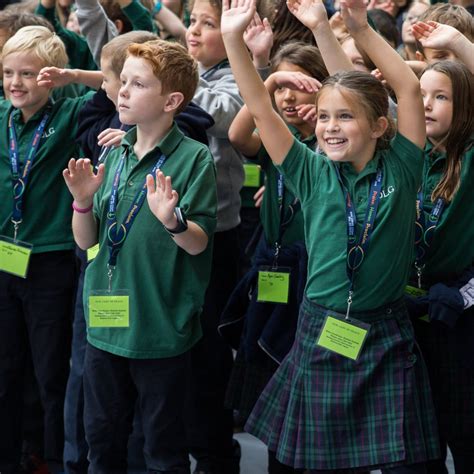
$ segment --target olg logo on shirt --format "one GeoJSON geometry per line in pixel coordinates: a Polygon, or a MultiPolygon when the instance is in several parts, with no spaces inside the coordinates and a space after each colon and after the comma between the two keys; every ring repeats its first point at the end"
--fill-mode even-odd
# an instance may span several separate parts
{"type": "Polygon", "coordinates": [[[47,138],[53,134],[55,133],[55,131],[54,127],[51,127],[47,130],[45,130],[42,136],[42,138],[47,138]]]}
{"type": "Polygon", "coordinates": [[[393,186],[388,186],[387,188],[382,190],[381,193],[381,198],[386,198],[390,196],[390,194],[391,194],[395,191],[395,187],[393,186]]]}

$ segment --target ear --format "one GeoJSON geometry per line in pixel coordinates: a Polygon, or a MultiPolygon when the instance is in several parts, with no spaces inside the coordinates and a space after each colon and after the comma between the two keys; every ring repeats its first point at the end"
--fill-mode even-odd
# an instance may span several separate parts
{"type": "Polygon", "coordinates": [[[124,24],[122,20],[118,19],[114,21],[114,23],[116,27],[119,34],[121,34],[123,30],[124,26],[124,24]]]}
{"type": "Polygon", "coordinates": [[[419,61],[426,62],[426,60],[425,56],[421,52],[417,50],[415,53],[416,60],[419,61]]]}
{"type": "Polygon", "coordinates": [[[380,138],[386,131],[388,127],[389,123],[387,118],[383,116],[379,117],[372,127],[372,131],[371,138],[376,139],[380,138]]]}
{"type": "Polygon", "coordinates": [[[176,111],[182,103],[184,99],[184,95],[180,92],[173,92],[169,94],[168,95],[167,100],[164,107],[164,111],[167,112],[172,112],[176,111]]]}

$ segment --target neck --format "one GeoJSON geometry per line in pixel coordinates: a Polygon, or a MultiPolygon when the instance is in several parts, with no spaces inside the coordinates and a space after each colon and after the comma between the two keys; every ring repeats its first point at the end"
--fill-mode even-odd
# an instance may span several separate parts
{"type": "Polygon", "coordinates": [[[46,105],[49,99],[48,96],[46,99],[39,104],[37,104],[33,107],[29,108],[21,108],[20,111],[21,111],[23,120],[25,123],[34,115],[46,105]]]}
{"type": "Polygon", "coordinates": [[[429,137],[428,136],[428,141],[434,146],[437,151],[444,153],[446,152],[446,147],[444,143],[445,139],[437,140],[433,138],[429,137]]]}
{"type": "Polygon", "coordinates": [[[413,44],[409,43],[407,43],[404,45],[404,49],[406,54],[406,60],[410,60],[414,61],[417,60],[416,53],[416,46],[413,42],[413,44]]]}
{"type": "Polygon", "coordinates": [[[376,145],[377,142],[375,141],[366,152],[365,152],[359,156],[355,160],[351,161],[351,164],[353,168],[358,174],[362,172],[370,161],[372,160],[375,155],[376,145]]]}
{"type": "Polygon", "coordinates": [[[172,120],[166,123],[156,124],[158,123],[146,124],[137,124],[137,139],[134,147],[134,151],[139,161],[160,142],[166,135],[169,131],[172,125],[172,120]]]}

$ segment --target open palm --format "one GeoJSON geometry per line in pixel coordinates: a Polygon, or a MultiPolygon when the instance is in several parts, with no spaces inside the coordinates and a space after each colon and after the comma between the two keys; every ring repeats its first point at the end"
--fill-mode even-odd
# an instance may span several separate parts
{"type": "Polygon", "coordinates": [[[290,12],[302,23],[311,30],[315,29],[320,23],[328,21],[326,8],[321,0],[287,0],[287,6],[290,12]]]}
{"type": "Polygon", "coordinates": [[[238,32],[243,33],[249,24],[253,17],[256,9],[255,0],[225,0],[223,3],[223,10],[221,20],[221,30],[222,34],[238,32]]]}

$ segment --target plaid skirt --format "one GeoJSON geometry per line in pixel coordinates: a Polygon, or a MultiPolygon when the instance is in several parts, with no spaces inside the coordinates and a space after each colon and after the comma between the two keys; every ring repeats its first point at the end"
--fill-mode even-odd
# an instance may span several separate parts
{"type": "Polygon", "coordinates": [[[371,327],[364,346],[357,362],[315,345],[325,317],[329,311],[305,298],[301,306],[295,343],[261,395],[245,427],[247,431],[263,441],[282,463],[298,469],[327,470],[345,469],[368,470],[422,462],[440,457],[437,427],[426,368],[414,339],[413,328],[402,301],[371,311],[350,314],[353,318],[369,323],[371,327]]]}

